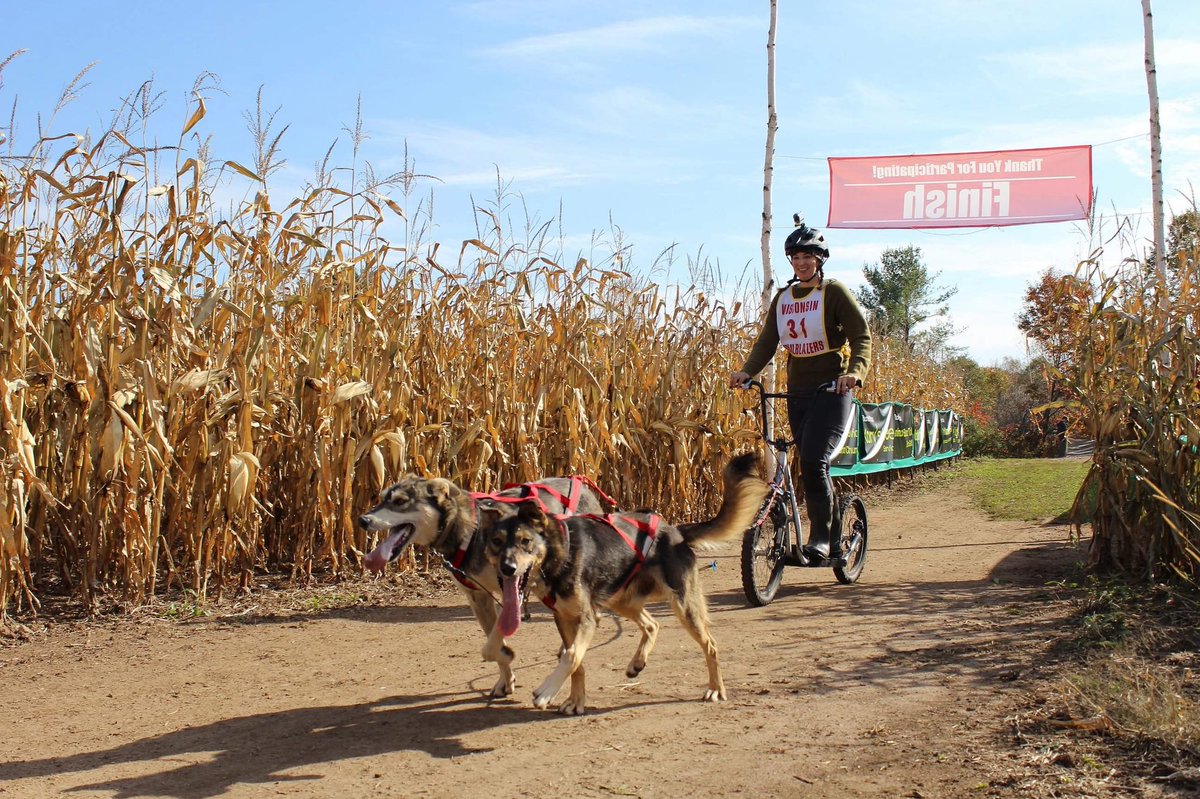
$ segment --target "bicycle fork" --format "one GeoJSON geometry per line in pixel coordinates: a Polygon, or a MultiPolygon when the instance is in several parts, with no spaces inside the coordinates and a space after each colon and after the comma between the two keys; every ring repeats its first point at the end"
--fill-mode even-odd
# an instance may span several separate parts
{"type": "Polygon", "coordinates": [[[795,490],[784,452],[779,452],[776,459],[776,474],[773,483],[780,487],[775,489],[785,494],[787,502],[786,510],[795,533],[795,541],[794,552],[783,551],[779,555],[801,566],[809,566],[810,560],[804,552],[803,539],[803,532],[795,490]]]}

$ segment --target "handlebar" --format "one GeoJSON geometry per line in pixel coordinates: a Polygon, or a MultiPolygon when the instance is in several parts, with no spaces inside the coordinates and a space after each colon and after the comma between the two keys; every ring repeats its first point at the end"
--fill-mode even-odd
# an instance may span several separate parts
{"type": "MultiPolygon", "coordinates": [[[[785,393],[777,393],[767,392],[761,382],[755,379],[751,379],[742,384],[742,389],[747,390],[753,388],[759,393],[761,434],[764,440],[778,448],[790,446],[795,441],[789,441],[785,439],[772,440],[767,429],[767,400],[772,399],[786,399],[793,396],[804,396],[785,393]]],[[[816,387],[815,391],[822,391],[837,392],[837,379],[816,387]]]]}
{"type": "Polygon", "coordinates": [[[772,440],[767,427],[767,399],[786,399],[789,395],[785,393],[781,394],[767,392],[761,382],[752,378],[742,385],[743,389],[756,389],[759,395],[761,434],[764,440],[778,448],[785,448],[791,443],[784,439],[772,440]]]}

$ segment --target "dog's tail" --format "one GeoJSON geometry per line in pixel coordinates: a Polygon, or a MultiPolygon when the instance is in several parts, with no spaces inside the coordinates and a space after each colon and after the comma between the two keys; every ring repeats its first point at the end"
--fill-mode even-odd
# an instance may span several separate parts
{"type": "Polygon", "coordinates": [[[679,529],[684,539],[695,549],[705,549],[717,543],[738,538],[750,527],[769,490],[768,485],[757,475],[758,455],[753,452],[746,452],[731,459],[724,469],[724,493],[722,503],[715,517],[708,521],[681,525],[679,529]]]}

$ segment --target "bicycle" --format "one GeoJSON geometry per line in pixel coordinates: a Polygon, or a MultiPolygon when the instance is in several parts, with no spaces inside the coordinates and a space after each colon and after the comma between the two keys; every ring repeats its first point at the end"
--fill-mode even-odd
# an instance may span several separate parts
{"type": "Polygon", "coordinates": [[[741,553],[742,588],[751,604],[762,607],[772,601],[781,583],[785,565],[812,568],[832,568],[839,583],[851,584],[857,581],[866,564],[868,537],[868,521],[865,503],[857,493],[835,498],[836,513],[832,533],[841,539],[843,557],[835,561],[807,551],[803,544],[803,527],[787,457],[788,450],[796,444],[790,439],[772,438],[767,428],[767,403],[769,399],[785,399],[789,395],[766,392],[761,382],[752,379],[744,385],[758,389],[763,440],[775,450],[775,473],[770,485],[770,491],[752,525],[744,534],[741,553]]]}

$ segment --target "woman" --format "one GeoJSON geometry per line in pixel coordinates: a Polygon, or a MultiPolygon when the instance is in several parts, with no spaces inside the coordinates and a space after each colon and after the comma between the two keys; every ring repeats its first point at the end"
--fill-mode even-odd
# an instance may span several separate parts
{"type": "Polygon", "coordinates": [[[796,215],[797,228],[786,238],[784,250],[796,275],[774,298],[759,335],[741,370],[731,373],[730,387],[741,388],[771,361],[779,345],[788,352],[787,367],[788,415],[798,454],[811,533],[806,553],[811,558],[841,562],[841,540],[830,541],[834,523],[833,488],[829,473],[830,460],[844,432],[853,399],[852,393],[867,374],[871,352],[871,335],[863,313],[849,290],[840,282],[825,279],[823,266],[831,254],[821,232],[808,226],[796,215]]]}

